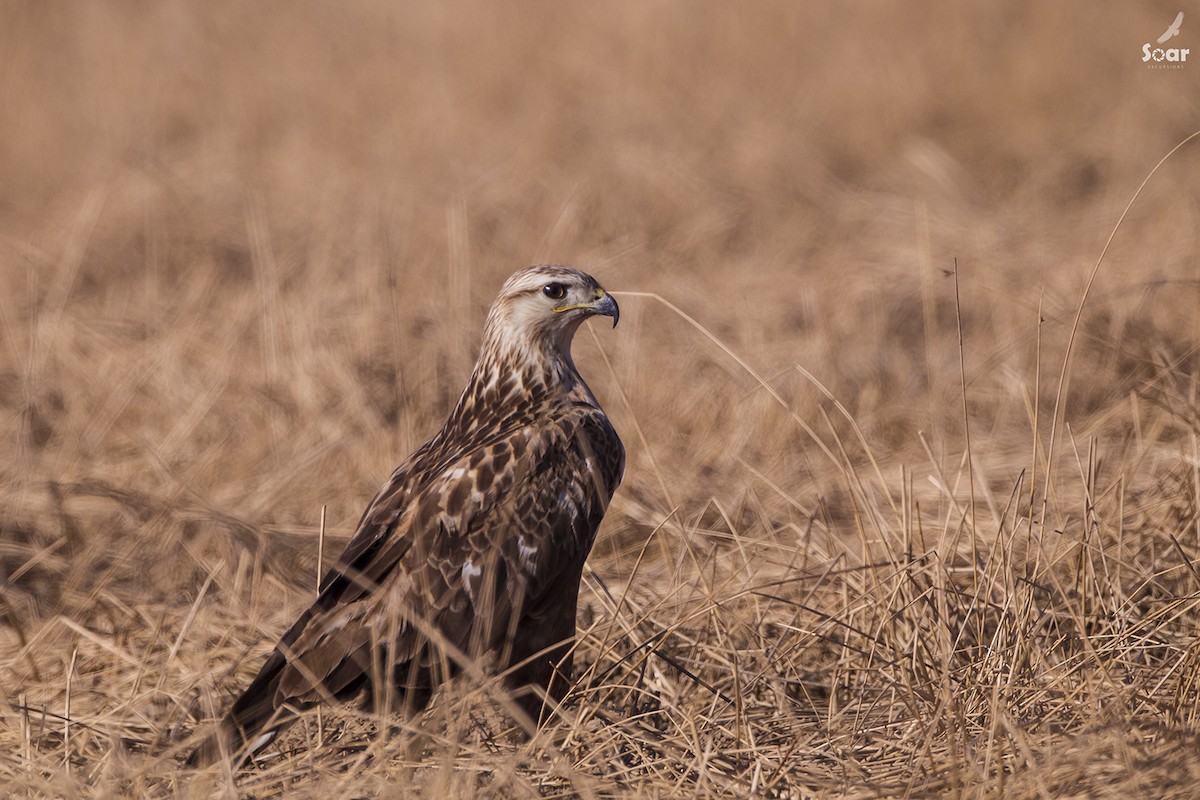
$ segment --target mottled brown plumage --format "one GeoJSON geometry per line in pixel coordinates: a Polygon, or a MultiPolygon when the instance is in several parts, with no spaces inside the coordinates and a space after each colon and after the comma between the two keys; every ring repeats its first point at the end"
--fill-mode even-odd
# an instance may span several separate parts
{"type": "Polygon", "coordinates": [[[488,316],[480,355],[467,386],[442,429],[399,467],[368,506],[349,545],[322,582],[317,600],[293,625],[219,727],[190,757],[195,765],[230,757],[236,765],[264,746],[302,709],[324,699],[348,699],[387,690],[396,703],[414,711],[424,707],[436,686],[470,661],[505,677],[519,706],[535,721],[543,714],[543,695],[558,701],[568,688],[577,597],[582,568],[608,504],[624,472],[624,452],[620,440],[571,360],[570,344],[577,327],[590,315],[618,316],[617,304],[590,275],[563,266],[537,266],[517,272],[505,283],[488,316]]]}

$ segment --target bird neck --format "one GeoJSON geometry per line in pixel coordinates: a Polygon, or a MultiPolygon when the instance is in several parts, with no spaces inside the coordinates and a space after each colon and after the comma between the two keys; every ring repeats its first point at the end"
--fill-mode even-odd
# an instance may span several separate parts
{"type": "Polygon", "coordinates": [[[496,336],[494,330],[487,330],[472,374],[447,423],[447,428],[462,434],[489,434],[559,406],[569,406],[579,402],[598,406],[593,395],[575,367],[570,350],[572,330],[559,337],[532,337],[496,336]]]}

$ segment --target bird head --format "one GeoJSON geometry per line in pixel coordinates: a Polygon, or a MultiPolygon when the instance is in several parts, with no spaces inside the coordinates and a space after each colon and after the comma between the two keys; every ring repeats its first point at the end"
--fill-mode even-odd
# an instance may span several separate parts
{"type": "Polygon", "coordinates": [[[555,265],[541,265],[520,270],[506,281],[489,314],[485,338],[496,337],[508,345],[543,350],[556,350],[568,358],[571,339],[581,323],[589,317],[598,315],[611,317],[615,328],[619,315],[619,308],[615,300],[588,274],[576,269],[555,265]]]}

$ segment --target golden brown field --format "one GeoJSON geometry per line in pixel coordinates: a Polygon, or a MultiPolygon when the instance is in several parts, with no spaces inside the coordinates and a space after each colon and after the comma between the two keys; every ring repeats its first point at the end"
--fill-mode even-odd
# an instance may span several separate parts
{"type": "Polygon", "coordinates": [[[431,3],[221,3],[8,4],[0,37],[0,795],[40,797],[971,797],[1195,797],[1200,791],[1200,139],[1185,144],[1152,175],[1118,227],[1123,210],[1156,163],[1200,126],[1200,12],[1188,15],[1175,42],[1198,53],[1182,70],[1147,70],[1139,54],[1175,17],[1176,5],[1013,4],[431,3]],[[328,564],[393,465],[436,430],[468,375],[486,307],[516,267],[550,260],[582,266],[622,296],[621,327],[585,326],[575,357],[626,442],[630,465],[584,575],[575,691],[562,717],[528,744],[507,736],[492,684],[463,682],[411,722],[331,707],[308,718],[243,774],[189,773],[181,764],[190,743],[253,674],[281,631],[313,597],[323,507],[328,564]]]}

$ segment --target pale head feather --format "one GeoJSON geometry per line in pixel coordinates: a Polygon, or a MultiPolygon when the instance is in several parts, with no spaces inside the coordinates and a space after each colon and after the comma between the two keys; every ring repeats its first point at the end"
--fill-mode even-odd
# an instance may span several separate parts
{"type": "MultiPolygon", "coordinates": [[[[580,324],[596,311],[586,307],[607,295],[594,277],[577,269],[558,265],[540,265],[516,271],[504,284],[489,313],[485,326],[483,346],[485,354],[490,348],[495,355],[530,362],[561,360],[574,371],[570,350],[572,339],[580,324]],[[547,287],[561,287],[563,294],[547,293],[547,287]]],[[[553,371],[555,364],[544,364],[553,371]]]]}

